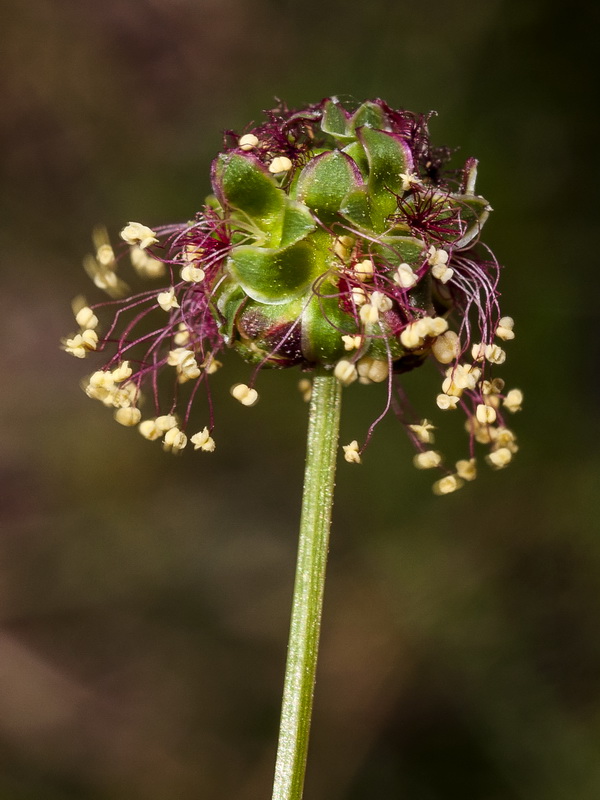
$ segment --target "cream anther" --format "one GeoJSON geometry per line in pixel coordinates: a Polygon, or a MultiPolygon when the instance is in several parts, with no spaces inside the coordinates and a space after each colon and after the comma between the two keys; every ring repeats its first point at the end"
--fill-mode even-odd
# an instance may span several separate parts
{"type": "Polygon", "coordinates": [[[338,361],[334,369],[334,375],[342,385],[347,386],[354,382],[358,376],[357,370],[354,364],[347,360],[343,359],[338,361]]]}
{"type": "Polygon", "coordinates": [[[120,235],[125,242],[130,245],[138,245],[142,250],[153,244],[159,242],[152,229],[140,223],[134,222],[130,222],[127,226],[121,230],[120,235]]]}
{"type": "Polygon", "coordinates": [[[115,411],[114,418],[120,424],[129,427],[136,426],[140,421],[141,417],[141,413],[139,409],[134,407],[123,407],[115,411]]]}
{"type": "Polygon", "coordinates": [[[437,467],[441,464],[442,458],[439,452],[432,450],[422,452],[418,453],[414,456],[413,461],[414,466],[418,469],[429,469],[437,467]]]}
{"type": "Polygon", "coordinates": [[[244,151],[249,151],[253,149],[258,145],[259,141],[258,137],[251,133],[249,133],[241,136],[238,141],[238,146],[244,151]]]}
{"type": "Polygon", "coordinates": [[[512,389],[507,394],[503,401],[503,406],[510,412],[514,413],[521,410],[523,399],[523,392],[518,389],[512,389]]]}
{"type": "Polygon", "coordinates": [[[410,424],[408,427],[415,435],[419,442],[426,444],[434,443],[434,436],[433,431],[435,430],[435,426],[427,419],[423,419],[419,424],[410,424]]]}
{"type": "Polygon", "coordinates": [[[395,272],[393,278],[398,285],[405,289],[409,289],[416,285],[418,281],[418,277],[410,266],[406,263],[402,263],[395,272]]]}
{"type": "Polygon", "coordinates": [[[288,157],[284,156],[279,156],[274,158],[271,162],[269,166],[269,172],[273,174],[277,174],[282,173],[289,171],[292,167],[292,161],[288,157]]]}
{"type": "Polygon", "coordinates": [[[215,443],[207,427],[190,437],[190,440],[193,445],[195,450],[199,449],[205,452],[213,452],[215,449],[215,443]]]}
{"type": "Polygon", "coordinates": [[[360,464],[361,460],[358,443],[355,439],[349,444],[342,447],[344,453],[344,457],[347,462],[360,464]]]}
{"type": "Polygon", "coordinates": [[[231,395],[243,405],[248,407],[254,405],[258,400],[258,392],[254,389],[247,386],[246,384],[241,383],[239,384],[235,384],[231,389],[231,395]]]}
{"type": "Polygon", "coordinates": [[[175,295],[174,287],[171,287],[170,289],[159,293],[157,296],[157,301],[159,305],[163,310],[167,312],[175,308],[179,307],[178,301],[175,295]]]}

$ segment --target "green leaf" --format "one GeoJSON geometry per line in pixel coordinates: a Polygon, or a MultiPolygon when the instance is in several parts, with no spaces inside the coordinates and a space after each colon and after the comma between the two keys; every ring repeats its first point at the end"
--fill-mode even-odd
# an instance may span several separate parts
{"type": "Polygon", "coordinates": [[[406,263],[414,269],[418,269],[422,266],[425,256],[425,247],[424,243],[414,237],[406,236],[389,235],[380,237],[380,243],[374,247],[374,251],[380,254],[381,258],[392,267],[397,267],[402,263],[406,263]]]}
{"type": "Polygon", "coordinates": [[[282,231],[281,236],[280,247],[287,247],[299,241],[304,238],[316,228],[316,223],[308,208],[302,204],[288,199],[285,208],[282,231]]]}
{"type": "Polygon", "coordinates": [[[236,321],[237,332],[238,336],[233,345],[243,358],[251,363],[259,363],[264,366],[277,368],[291,366],[291,362],[297,362],[302,359],[300,349],[300,326],[295,324],[301,315],[306,300],[302,297],[284,304],[269,305],[246,298],[247,303],[236,321]],[[281,350],[276,349],[285,333],[289,333],[289,337],[281,350]]]}
{"type": "Polygon", "coordinates": [[[343,334],[358,334],[358,327],[354,317],[342,310],[337,295],[340,291],[333,282],[325,281],[320,284],[319,289],[320,296],[314,295],[305,308],[302,317],[302,351],[307,360],[322,364],[333,364],[345,355],[344,345],[341,338],[343,334]]]}
{"type": "Polygon", "coordinates": [[[373,220],[376,230],[382,231],[386,226],[386,218],[397,209],[397,199],[394,193],[398,195],[402,194],[403,181],[401,175],[412,171],[413,165],[411,154],[407,144],[397,135],[383,131],[362,127],[357,133],[366,153],[369,165],[369,174],[368,185],[374,208],[373,220]]]}
{"type": "Polygon", "coordinates": [[[296,192],[297,198],[314,211],[321,220],[328,222],[339,212],[342,201],[348,193],[360,185],[361,178],[360,173],[356,165],[350,157],[340,151],[336,150],[321,154],[312,159],[302,171],[299,177],[296,192]]]}
{"type": "Polygon", "coordinates": [[[218,312],[217,317],[223,319],[218,329],[227,344],[232,341],[234,328],[237,316],[240,311],[248,299],[238,283],[228,279],[221,284],[218,291],[216,306],[218,312]]]}
{"type": "Polygon", "coordinates": [[[454,243],[455,247],[462,248],[466,247],[472,240],[478,236],[489,215],[491,208],[488,203],[483,197],[471,195],[449,195],[454,205],[458,205],[462,222],[466,224],[466,228],[463,235],[458,241],[454,243]]]}
{"type": "Polygon", "coordinates": [[[234,153],[219,156],[215,163],[213,174],[213,184],[215,192],[223,204],[237,210],[247,217],[262,230],[278,236],[280,232],[286,197],[270,175],[254,156],[234,153]]]}
{"type": "Polygon", "coordinates": [[[267,304],[281,304],[296,298],[309,287],[315,277],[316,253],[310,242],[303,239],[290,247],[274,249],[246,245],[235,248],[228,261],[228,268],[231,274],[239,283],[245,292],[256,301],[267,304]]]}
{"type": "Polygon", "coordinates": [[[355,141],[343,148],[342,152],[350,156],[358,167],[364,179],[368,178],[369,168],[369,164],[364,149],[360,143],[355,141]]]}
{"type": "Polygon", "coordinates": [[[390,325],[384,320],[380,318],[379,322],[372,326],[371,333],[371,340],[367,355],[371,357],[386,361],[388,360],[388,352],[391,356],[392,360],[396,360],[402,356],[404,352],[404,348],[394,334],[390,325]]]}
{"type": "Polygon", "coordinates": [[[368,101],[360,106],[353,114],[349,122],[349,130],[354,133],[357,128],[364,126],[380,129],[388,127],[386,116],[382,108],[378,104],[368,101]]]}
{"type": "Polygon", "coordinates": [[[348,193],[342,202],[340,208],[340,214],[351,223],[362,229],[372,230],[371,204],[366,185],[348,193]]]}
{"type": "Polygon", "coordinates": [[[347,115],[340,105],[331,100],[327,100],[324,105],[323,115],[321,122],[321,129],[326,133],[338,138],[348,139],[353,138],[347,132],[347,115]]]}

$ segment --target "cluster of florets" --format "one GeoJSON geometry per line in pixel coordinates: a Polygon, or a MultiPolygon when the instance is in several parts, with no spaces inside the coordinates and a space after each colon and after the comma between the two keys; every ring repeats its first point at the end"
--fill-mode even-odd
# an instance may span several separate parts
{"type": "MultiPolygon", "coordinates": [[[[86,394],[114,408],[117,422],[136,427],[146,439],[161,439],[166,449],[176,452],[187,446],[190,414],[200,386],[205,386],[209,423],[188,438],[197,450],[213,451],[213,414],[208,379],[221,365],[216,357],[223,348],[232,348],[255,367],[247,384],[236,384],[230,392],[242,405],[252,406],[259,399],[254,384],[261,368],[299,366],[303,371],[330,370],[343,385],[387,382],[387,406],[371,427],[362,446],[355,441],[343,447],[346,460],[357,464],[377,422],[391,407],[402,420],[418,451],[414,462],[419,469],[440,468],[446,473],[433,487],[445,495],[475,477],[475,442],[490,446],[487,461],[496,470],[507,465],[518,447],[503,414],[519,410],[523,397],[517,388],[504,394],[504,383],[490,372],[507,357],[498,342],[514,338],[513,320],[500,312],[497,287],[498,263],[478,240],[490,210],[486,200],[475,194],[476,161],[470,158],[458,173],[445,169],[450,151],[431,147],[426,116],[391,109],[380,100],[364,103],[350,112],[335,97],[297,112],[282,107],[267,113],[267,122],[240,135],[227,133],[224,151],[212,163],[212,194],[193,221],[154,229],[132,222],[121,231],[122,253],[116,254],[103,231],[95,232],[96,253],[84,262],[95,285],[109,293],[111,301],[89,306],[80,298],[73,307],[80,332],[64,341],[64,349],[77,357],[109,349],[113,357],[85,383],[86,394]],[[466,415],[470,443],[468,457],[445,469],[441,454],[429,446],[434,443],[433,423],[413,416],[398,378],[431,356],[443,373],[437,407],[448,412],[459,407],[466,415]],[[138,275],[163,281],[162,287],[122,299],[130,292],[116,270],[128,246],[132,267],[138,275]],[[103,336],[98,336],[99,315],[112,308],[113,316],[103,336]],[[162,373],[171,371],[171,389],[165,392],[162,373]],[[153,411],[142,420],[143,394],[153,411]]],[[[302,380],[301,389],[307,398],[311,388],[302,380]]]]}

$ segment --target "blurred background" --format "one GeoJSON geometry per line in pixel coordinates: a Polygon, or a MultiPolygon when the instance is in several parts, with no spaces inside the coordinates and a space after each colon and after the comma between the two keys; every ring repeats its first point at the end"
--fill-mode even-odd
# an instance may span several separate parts
{"type": "MultiPolygon", "coordinates": [[[[231,400],[227,387],[249,373],[234,357],[215,378],[217,451],[174,458],[112,421],[110,413],[85,397],[77,384],[94,366],[61,353],[58,339],[74,330],[70,302],[81,291],[99,301],[81,268],[93,225],[103,221],[114,235],[130,218],[151,225],[190,218],[209,189],[209,167],[225,128],[242,129],[280,97],[293,107],[335,94],[382,98],[394,106],[440,113],[430,125],[434,143],[461,147],[456,159],[480,158],[479,189],[495,207],[484,237],[504,265],[502,311],[515,317],[517,334],[502,376],[525,391],[525,409],[514,421],[522,447],[513,465],[443,499],[431,495],[429,475],[413,470],[411,447],[393,416],[381,423],[359,469],[340,463],[306,800],[368,800],[380,797],[425,800],[592,800],[600,796],[600,570],[598,414],[597,211],[592,195],[598,180],[596,85],[587,54],[595,45],[599,9],[560,8],[541,0],[459,0],[282,1],[268,0],[4,0],[0,64],[2,169],[0,330],[3,349],[0,398],[0,796],[5,800],[256,800],[270,797],[294,567],[306,420],[295,371],[262,374],[260,404],[250,411],[231,400]]],[[[354,387],[345,392],[342,439],[360,439],[385,402],[383,386],[354,387]]],[[[436,419],[433,370],[420,370],[406,377],[406,387],[422,415],[436,419]]],[[[462,457],[459,421],[439,443],[462,457]]]]}

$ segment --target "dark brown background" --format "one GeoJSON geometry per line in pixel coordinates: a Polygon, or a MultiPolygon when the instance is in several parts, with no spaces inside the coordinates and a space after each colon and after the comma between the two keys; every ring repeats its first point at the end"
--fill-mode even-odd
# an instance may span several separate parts
{"type": "MultiPolygon", "coordinates": [[[[77,387],[86,365],[61,353],[58,338],[72,330],[71,296],[90,288],[80,266],[93,224],[104,221],[115,234],[129,218],[152,224],[189,218],[208,190],[208,169],[224,128],[242,128],[280,96],[293,107],[334,93],[383,97],[393,105],[440,112],[431,125],[434,140],[480,158],[480,188],[495,208],[485,239],[505,265],[503,307],[518,323],[504,374],[527,395],[525,410],[515,421],[522,448],[513,466],[444,499],[431,496],[428,477],[411,468],[411,449],[393,418],[381,424],[360,468],[340,464],[319,677],[306,800],[409,798],[416,800],[593,800],[600,796],[600,555],[598,483],[597,132],[594,79],[586,58],[598,25],[597,12],[555,11],[543,0],[313,2],[170,0],[4,0],[2,12],[1,98],[2,208],[1,382],[0,795],[4,800],[257,800],[270,795],[293,570],[306,419],[293,372],[264,374],[259,405],[250,411],[232,402],[226,387],[248,371],[233,358],[216,384],[218,451],[172,458],[118,425],[77,387]]],[[[344,394],[343,439],[359,438],[383,404],[382,387],[353,387],[344,394]]],[[[434,374],[425,369],[406,380],[424,415],[433,413],[434,374]]]]}

